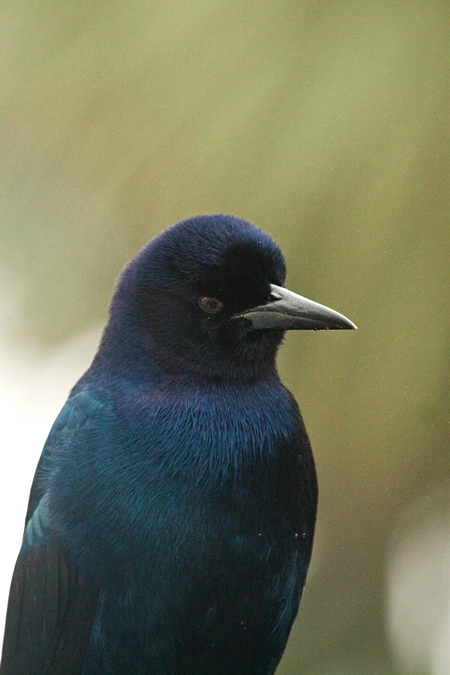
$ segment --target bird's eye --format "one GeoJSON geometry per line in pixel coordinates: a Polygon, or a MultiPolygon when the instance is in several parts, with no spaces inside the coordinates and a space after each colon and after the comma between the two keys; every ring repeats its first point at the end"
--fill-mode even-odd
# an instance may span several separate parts
{"type": "Polygon", "coordinates": [[[223,307],[223,303],[218,300],[218,299],[210,297],[204,297],[199,300],[199,304],[202,310],[210,314],[215,314],[221,311],[222,307],[223,307]]]}

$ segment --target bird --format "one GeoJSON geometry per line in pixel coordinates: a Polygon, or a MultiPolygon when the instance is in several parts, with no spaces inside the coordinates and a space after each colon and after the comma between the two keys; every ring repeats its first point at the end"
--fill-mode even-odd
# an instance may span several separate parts
{"type": "Polygon", "coordinates": [[[298,609],[312,552],[318,493],[316,473],[310,443],[297,403],[279,379],[275,356],[287,330],[355,329],[355,325],[343,315],[285,289],[286,266],[282,252],[272,238],[252,223],[229,214],[193,216],[174,225],[149,242],[123,270],[110,303],[109,319],[91,366],[75,385],[49,433],[32,484],[22,545],[11,582],[0,675],[273,675],[279,663],[298,609]]]}

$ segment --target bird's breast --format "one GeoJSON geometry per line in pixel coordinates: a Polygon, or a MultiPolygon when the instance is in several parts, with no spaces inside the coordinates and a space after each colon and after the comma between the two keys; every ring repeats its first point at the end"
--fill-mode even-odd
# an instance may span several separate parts
{"type": "Polygon", "coordinates": [[[123,575],[133,570],[161,569],[172,559],[171,569],[198,569],[203,563],[219,569],[223,564],[240,567],[243,560],[254,569],[308,547],[315,515],[315,475],[308,440],[294,400],[278,380],[251,387],[154,388],[150,391],[126,391],[116,399],[109,423],[101,429],[89,428],[78,435],[71,453],[61,458],[58,474],[71,477],[57,485],[58,509],[68,546],[92,573],[123,575]]]}
{"type": "Polygon", "coordinates": [[[212,479],[231,471],[244,471],[246,466],[257,463],[269,456],[276,457],[286,440],[293,447],[304,430],[295,400],[276,377],[269,380],[250,385],[190,386],[166,388],[162,386],[155,386],[148,392],[138,393],[137,400],[132,401],[132,411],[127,411],[130,402],[125,396],[123,413],[127,420],[130,436],[134,438],[138,451],[143,452],[150,463],[161,463],[173,473],[192,472],[196,477],[210,475],[212,479]]]}

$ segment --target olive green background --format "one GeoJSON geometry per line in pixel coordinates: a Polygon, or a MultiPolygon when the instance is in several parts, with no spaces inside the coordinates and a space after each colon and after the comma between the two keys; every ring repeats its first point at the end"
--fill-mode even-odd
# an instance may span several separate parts
{"type": "MultiPolygon", "coordinates": [[[[430,0],[274,0],[139,0],[135,2],[60,0],[4,0],[0,12],[0,282],[18,294],[20,309],[8,326],[19,346],[51,352],[72,336],[105,321],[110,294],[121,267],[150,238],[179,219],[198,213],[225,212],[249,219],[270,233],[280,244],[288,261],[287,287],[344,313],[360,327],[358,332],[290,333],[278,358],[282,378],[298,399],[314,448],[320,483],[320,510],[314,560],[298,620],[279,671],[280,675],[393,675],[410,671],[396,654],[387,619],[387,584],[392,536],[404,507],[449,484],[450,315],[449,138],[450,3],[430,0]]],[[[440,673],[425,666],[418,673],[440,673]]]]}

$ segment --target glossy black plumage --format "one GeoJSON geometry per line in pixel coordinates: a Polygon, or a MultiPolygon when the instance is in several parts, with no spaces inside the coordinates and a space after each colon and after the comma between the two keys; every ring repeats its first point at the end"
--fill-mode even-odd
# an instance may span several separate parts
{"type": "Polygon", "coordinates": [[[278,665],[298,608],[311,554],[317,501],[317,485],[311,449],[296,402],[278,379],[274,359],[286,328],[353,328],[351,322],[330,310],[284,290],[285,267],[281,251],[267,235],[241,219],[220,215],[192,218],[169,229],[143,249],[123,272],[112,301],[109,322],[92,366],[73,389],[48,438],[32,486],[24,539],[12,582],[0,674],[9,675],[271,675],[278,665]]]}

